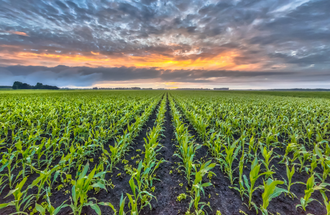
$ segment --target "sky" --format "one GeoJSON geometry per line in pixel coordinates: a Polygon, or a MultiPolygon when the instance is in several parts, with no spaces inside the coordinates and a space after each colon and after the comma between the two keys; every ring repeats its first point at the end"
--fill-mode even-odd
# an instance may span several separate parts
{"type": "Polygon", "coordinates": [[[26,0],[22,1],[0,0],[0,85],[11,85],[15,80],[33,84],[40,82],[61,87],[134,87],[173,88],[204,88],[227,87],[234,89],[306,88],[330,88],[330,0],[137,0],[133,1],[121,0],[26,0]]]}

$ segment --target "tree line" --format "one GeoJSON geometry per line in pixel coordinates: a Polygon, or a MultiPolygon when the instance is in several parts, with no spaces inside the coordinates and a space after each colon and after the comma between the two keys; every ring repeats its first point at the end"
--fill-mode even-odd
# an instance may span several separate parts
{"type": "Polygon", "coordinates": [[[45,85],[41,83],[38,82],[35,86],[27,84],[28,83],[24,83],[17,81],[16,80],[13,84],[12,89],[49,89],[58,90],[59,88],[57,86],[45,85]]]}

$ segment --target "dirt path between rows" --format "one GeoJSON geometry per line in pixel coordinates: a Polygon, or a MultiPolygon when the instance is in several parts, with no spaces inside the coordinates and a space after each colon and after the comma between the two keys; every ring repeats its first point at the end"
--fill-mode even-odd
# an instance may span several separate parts
{"type": "Polygon", "coordinates": [[[171,121],[170,108],[168,98],[167,100],[165,118],[163,137],[160,141],[163,147],[159,152],[158,159],[163,158],[168,162],[162,163],[156,172],[157,178],[161,179],[155,183],[155,192],[152,194],[156,196],[158,201],[154,200],[151,203],[153,207],[151,211],[149,208],[144,209],[140,214],[147,215],[156,215],[184,214],[187,209],[189,203],[188,199],[180,202],[176,201],[177,197],[180,193],[185,193],[186,180],[183,175],[177,172],[178,164],[180,161],[179,157],[173,156],[176,150],[176,146],[175,137],[173,130],[174,129],[171,121]],[[183,183],[182,187],[179,183],[183,183]]]}

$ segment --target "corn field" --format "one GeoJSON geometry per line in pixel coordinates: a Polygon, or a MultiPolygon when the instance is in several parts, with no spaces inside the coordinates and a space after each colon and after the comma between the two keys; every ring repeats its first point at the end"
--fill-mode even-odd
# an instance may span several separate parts
{"type": "Polygon", "coordinates": [[[326,98],[315,98],[301,97],[288,93],[277,94],[237,92],[185,91],[36,91],[0,92],[0,214],[59,214],[107,214],[122,215],[157,214],[213,215],[250,214],[301,214],[330,215],[330,148],[329,144],[330,128],[330,101],[326,98]]]}

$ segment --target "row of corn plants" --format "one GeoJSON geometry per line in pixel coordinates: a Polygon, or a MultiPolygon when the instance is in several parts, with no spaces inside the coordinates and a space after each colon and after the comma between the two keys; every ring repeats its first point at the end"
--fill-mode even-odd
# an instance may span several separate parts
{"type": "Polygon", "coordinates": [[[113,145],[109,145],[109,150],[107,150],[102,144],[102,149],[104,160],[107,162],[111,172],[115,165],[123,159],[123,157],[127,151],[131,148],[130,146],[132,142],[140,133],[144,124],[146,123],[156,107],[159,102],[159,98],[155,100],[149,105],[151,106],[146,107],[145,110],[141,116],[136,116],[135,121],[134,123],[128,124],[127,123],[127,128],[122,135],[119,135],[115,137],[115,141],[113,145]]]}
{"type": "Polygon", "coordinates": [[[177,144],[177,152],[175,155],[179,157],[182,161],[182,164],[179,166],[184,169],[186,179],[188,183],[188,189],[191,188],[188,192],[191,198],[191,201],[189,205],[189,208],[186,214],[193,214],[197,215],[201,214],[205,214],[204,207],[209,206],[206,202],[200,202],[202,195],[205,195],[204,188],[213,185],[209,182],[203,183],[203,177],[206,175],[211,175],[215,174],[210,170],[215,167],[216,163],[211,163],[211,160],[204,163],[199,162],[194,159],[198,149],[202,146],[195,142],[193,137],[191,136],[187,127],[185,123],[183,122],[182,117],[175,104],[172,97],[170,95],[169,97],[171,112],[173,119],[172,119],[175,130],[174,132],[176,137],[177,144]]]}
{"type": "Polygon", "coordinates": [[[162,137],[163,127],[166,109],[167,96],[165,95],[162,100],[158,110],[156,119],[153,128],[149,131],[144,139],[144,156],[139,163],[137,168],[133,168],[130,172],[131,176],[129,183],[131,188],[132,194],[127,193],[128,201],[129,199],[128,205],[130,209],[130,215],[138,215],[143,208],[149,205],[150,209],[152,209],[151,200],[156,197],[151,193],[155,191],[154,181],[159,180],[156,176],[156,171],[159,167],[161,163],[166,162],[163,158],[158,159],[157,156],[162,147],[159,141],[162,137]]]}

